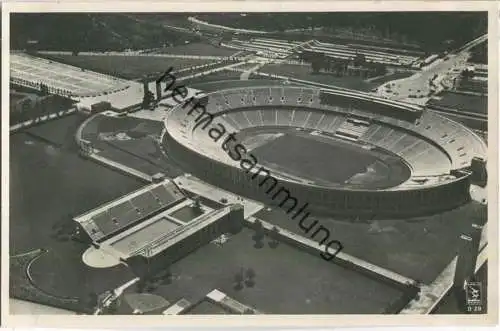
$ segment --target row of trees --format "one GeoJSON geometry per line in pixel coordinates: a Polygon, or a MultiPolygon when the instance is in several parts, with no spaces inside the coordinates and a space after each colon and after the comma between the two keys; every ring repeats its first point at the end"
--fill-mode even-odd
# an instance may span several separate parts
{"type": "Polygon", "coordinates": [[[10,117],[11,124],[14,124],[35,119],[54,113],[56,113],[70,109],[73,105],[73,100],[55,95],[47,95],[45,91],[40,91],[41,96],[26,97],[17,102],[11,102],[10,108],[11,118],[10,117]]]}
{"type": "Polygon", "coordinates": [[[245,15],[230,13],[213,15],[209,14],[197,15],[202,19],[212,23],[247,29],[259,29],[269,31],[283,31],[291,29],[305,29],[312,30],[320,28],[327,31],[331,36],[336,30],[367,31],[374,36],[378,36],[379,40],[383,38],[394,40],[395,46],[399,42],[416,42],[425,50],[434,53],[442,49],[462,44],[473,39],[478,36],[487,32],[487,12],[481,12],[349,12],[335,12],[301,13],[273,13],[265,14],[249,13],[245,15]],[[442,43],[448,39],[451,43],[442,43]]]}
{"type": "Polygon", "coordinates": [[[81,51],[123,51],[127,49],[137,50],[161,47],[165,44],[172,45],[184,44],[185,41],[197,41],[201,38],[193,34],[166,27],[160,23],[150,19],[146,15],[142,20],[137,20],[124,14],[117,14],[56,13],[24,13],[11,15],[11,49],[28,49],[34,51],[41,49],[46,50],[71,51],[77,53],[81,51]]]}
{"type": "Polygon", "coordinates": [[[311,64],[311,66],[313,73],[326,72],[332,73],[338,76],[357,75],[366,77],[373,76],[380,76],[386,74],[387,70],[386,66],[381,63],[367,61],[364,55],[359,53],[352,59],[343,59],[327,56],[323,53],[304,51],[299,55],[299,59],[311,64]]]}

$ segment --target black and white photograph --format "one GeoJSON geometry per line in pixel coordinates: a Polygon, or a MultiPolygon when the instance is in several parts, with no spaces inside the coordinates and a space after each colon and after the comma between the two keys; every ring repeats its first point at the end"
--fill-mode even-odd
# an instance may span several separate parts
{"type": "Polygon", "coordinates": [[[122,323],[144,314],[166,326],[171,319],[195,320],[197,315],[208,315],[219,321],[234,315],[280,315],[308,319],[321,314],[362,324],[382,314],[422,321],[466,315],[470,324],[496,323],[498,311],[497,294],[497,247],[497,91],[497,31],[492,30],[491,6],[454,6],[405,9],[404,3],[395,3],[395,10],[377,10],[374,6],[327,7],[321,12],[303,2],[302,9],[273,6],[273,10],[248,2],[232,8],[197,6],[187,9],[138,5],[137,11],[90,6],[32,11],[29,6],[3,6],[2,64],[3,80],[3,157],[2,196],[3,274],[8,280],[2,294],[7,305],[2,315],[21,321],[49,315],[55,324],[76,316],[96,320],[105,315],[124,315],[122,323]]]}

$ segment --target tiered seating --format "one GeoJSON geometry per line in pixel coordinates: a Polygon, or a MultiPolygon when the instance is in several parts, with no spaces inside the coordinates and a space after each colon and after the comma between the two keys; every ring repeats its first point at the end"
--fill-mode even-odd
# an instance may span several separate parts
{"type": "Polygon", "coordinates": [[[251,111],[245,111],[245,116],[248,120],[252,126],[258,126],[262,125],[262,120],[258,112],[254,110],[249,110],[251,111]]]}
{"type": "Polygon", "coordinates": [[[292,118],[292,112],[288,109],[279,109],[277,112],[277,125],[284,126],[289,126],[291,122],[292,118]]]}
{"type": "Polygon", "coordinates": [[[301,109],[296,109],[292,110],[292,122],[291,126],[296,127],[303,127],[305,123],[305,121],[309,112],[301,109]]]}
{"type": "Polygon", "coordinates": [[[448,158],[439,150],[433,146],[429,146],[429,147],[417,154],[413,155],[406,155],[405,158],[408,163],[412,166],[413,170],[413,176],[417,177],[434,176],[437,174],[442,174],[450,172],[450,162],[448,158]]]}
{"type": "Polygon", "coordinates": [[[369,127],[369,123],[359,123],[355,121],[348,118],[343,122],[341,126],[337,129],[336,134],[344,137],[348,137],[354,139],[358,139],[367,131],[369,127]]]}
{"type": "Polygon", "coordinates": [[[306,119],[305,127],[317,129],[316,128],[323,116],[325,115],[321,113],[314,111],[310,111],[308,116],[306,119]]]}
{"type": "Polygon", "coordinates": [[[96,240],[101,239],[125,228],[132,225],[137,222],[167,206],[170,206],[184,198],[183,194],[176,189],[174,185],[167,187],[160,185],[148,191],[136,195],[129,199],[111,205],[103,211],[91,217],[93,225],[90,229],[91,233],[96,240]]]}
{"type": "MultiPolygon", "coordinates": [[[[389,103],[382,106],[388,108],[381,111],[376,106],[369,108],[363,105],[372,105],[370,100],[359,102],[359,95],[353,100],[342,92],[338,95],[334,93],[321,95],[317,89],[290,87],[264,87],[251,89],[243,88],[225,91],[223,96],[219,93],[210,94],[210,104],[225,102],[225,97],[230,105],[220,107],[224,109],[232,109],[217,119],[226,123],[227,131],[239,131],[249,127],[268,126],[285,126],[303,128],[335,134],[345,139],[358,140],[390,151],[403,157],[411,166],[416,176],[438,176],[455,169],[462,168],[470,164],[472,157],[478,155],[484,157],[486,153],[486,146],[480,139],[467,129],[456,123],[429,111],[412,114],[419,120],[415,123],[403,116],[392,116],[393,112],[409,112],[414,109],[406,109],[398,105],[394,107],[389,103]],[[312,98],[320,111],[308,109],[308,105],[300,101],[312,98]],[[256,107],[243,111],[235,108],[256,107]],[[440,150],[438,144],[447,151],[440,150]],[[281,104],[288,108],[280,108],[281,104]]],[[[225,158],[220,153],[220,146],[216,144],[207,146],[206,132],[192,134],[194,138],[186,143],[195,148],[200,148],[210,155],[217,154],[217,158],[225,158]]],[[[182,124],[180,130],[183,136],[194,126],[185,123],[183,118],[179,118],[182,124]]]]}
{"type": "Polygon", "coordinates": [[[132,204],[141,214],[146,215],[151,213],[158,209],[159,206],[161,206],[159,201],[156,198],[151,192],[146,192],[144,193],[131,199],[132,204]]]}
{"type": "Polygon", "coordinates": [[[259,111],[262,113],[263,125],[267,126],[271,126],[276,125],[277,116],[276,111],[275,109],[271,108],[266,108],[262,110],[259,111]]]}
{"type": "Polygon", "coordinates": [[[359,48],[347,45],[324,43],[315,40],[314,42],[303,48],[307,50],[327,54],[325,55],[343,59],[349,59],[353,58],[358,54],[363,54],[368,61],[396,65],[408,65],[417,60],[417,57],[400,54],[396,55],[391,53],[365,49],[367,48],[359,48]]]}
{"type": "Polygon", "coordinates": [[[457,124],[436,114],[428,113],[421,119],[420,124],[414,128],[420,133],[443,146],[452,159],[452,167],[456,169],[468,166],[474,156],[486,156],[486,151],[485,144],[480,141],[480,138],[474,136],[465,128],[457,124]]]}
{"type": "Polygon", "coordinates": [[[327,132],[335,132],[337,129],[342,123],[344,119],[344,117],[331,113],[326,113],[324,117],[320,120],[316,127],[317,130],[319,130],[327,132]]]}
{"type": "Polygon", "coordinates": [[[401,135],[390,144],[388,146],[388,150],[389,150],[399,155],[404,149],[419,141],[419,139],[412,135],[402,132],[401,131],[401,135]]]}
{"type": "Polygon", "coordinates": [[[389,150],[390,146],[396,141],[400,139],[401,139],[404,134],[403,132],[394,129],[390,129],[390,131],[381,139],[377,142],[377,146],[389,150]]]}
{"type": "Polygon", "coordinates": [[[251,123],[250,123],[248,118],[244,115],[244,112],[237,111],[231,113],[230,116],[232,119],[237,125],[239,129],[243,129],[251,126],[251,123]]]}

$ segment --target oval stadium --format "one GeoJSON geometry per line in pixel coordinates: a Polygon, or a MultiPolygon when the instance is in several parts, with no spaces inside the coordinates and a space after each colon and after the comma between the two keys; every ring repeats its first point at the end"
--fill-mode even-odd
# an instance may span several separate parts
{"type": "Polygon", "coordinates": [[[308,202],[314,209],[331,213],[379,216],[397,216],[426,214],[456,207],[470,200],[469,187],[470,166],[474,158],[486,159],[487,146],[475,133],[458,123],[418,106],[386,100],[362,93],[342,91],[325,91],[318,89],[295,87],[266,87],[259,87],[218,91],[175,107],[166,118],[163,142],[167,154],[196,176],[234,192],[258,199],[270,199],[285,207],[294,205],[293,197],[308,202]],[[235,133],[233,138],[223,144],[230,133],[235,133]]]}

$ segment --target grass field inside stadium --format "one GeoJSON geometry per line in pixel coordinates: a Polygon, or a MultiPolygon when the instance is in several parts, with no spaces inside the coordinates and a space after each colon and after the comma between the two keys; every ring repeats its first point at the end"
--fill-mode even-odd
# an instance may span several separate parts
{"type": "MultiPolygon", "coordinates": [[[[396,172],[378,157],[381,152],[375,152],[364,149],[360,146],[335,139],[321,136],[315,136],[299,131],[289,130],[286,134],[265,143],[251,151],[263,165],[269,170],[292,175],[296,177],[308,180],[318,184],[329,185],[344,185],[349,183],[351,178],[355,177],[364,179],[356,180],[358,185],[365,185],[365,187],[380,188],[395,186],[409,177],[409,171],[396,172]]],[[[397,163],[393,165],[405,168],[403,164],[397,163]]]]}

